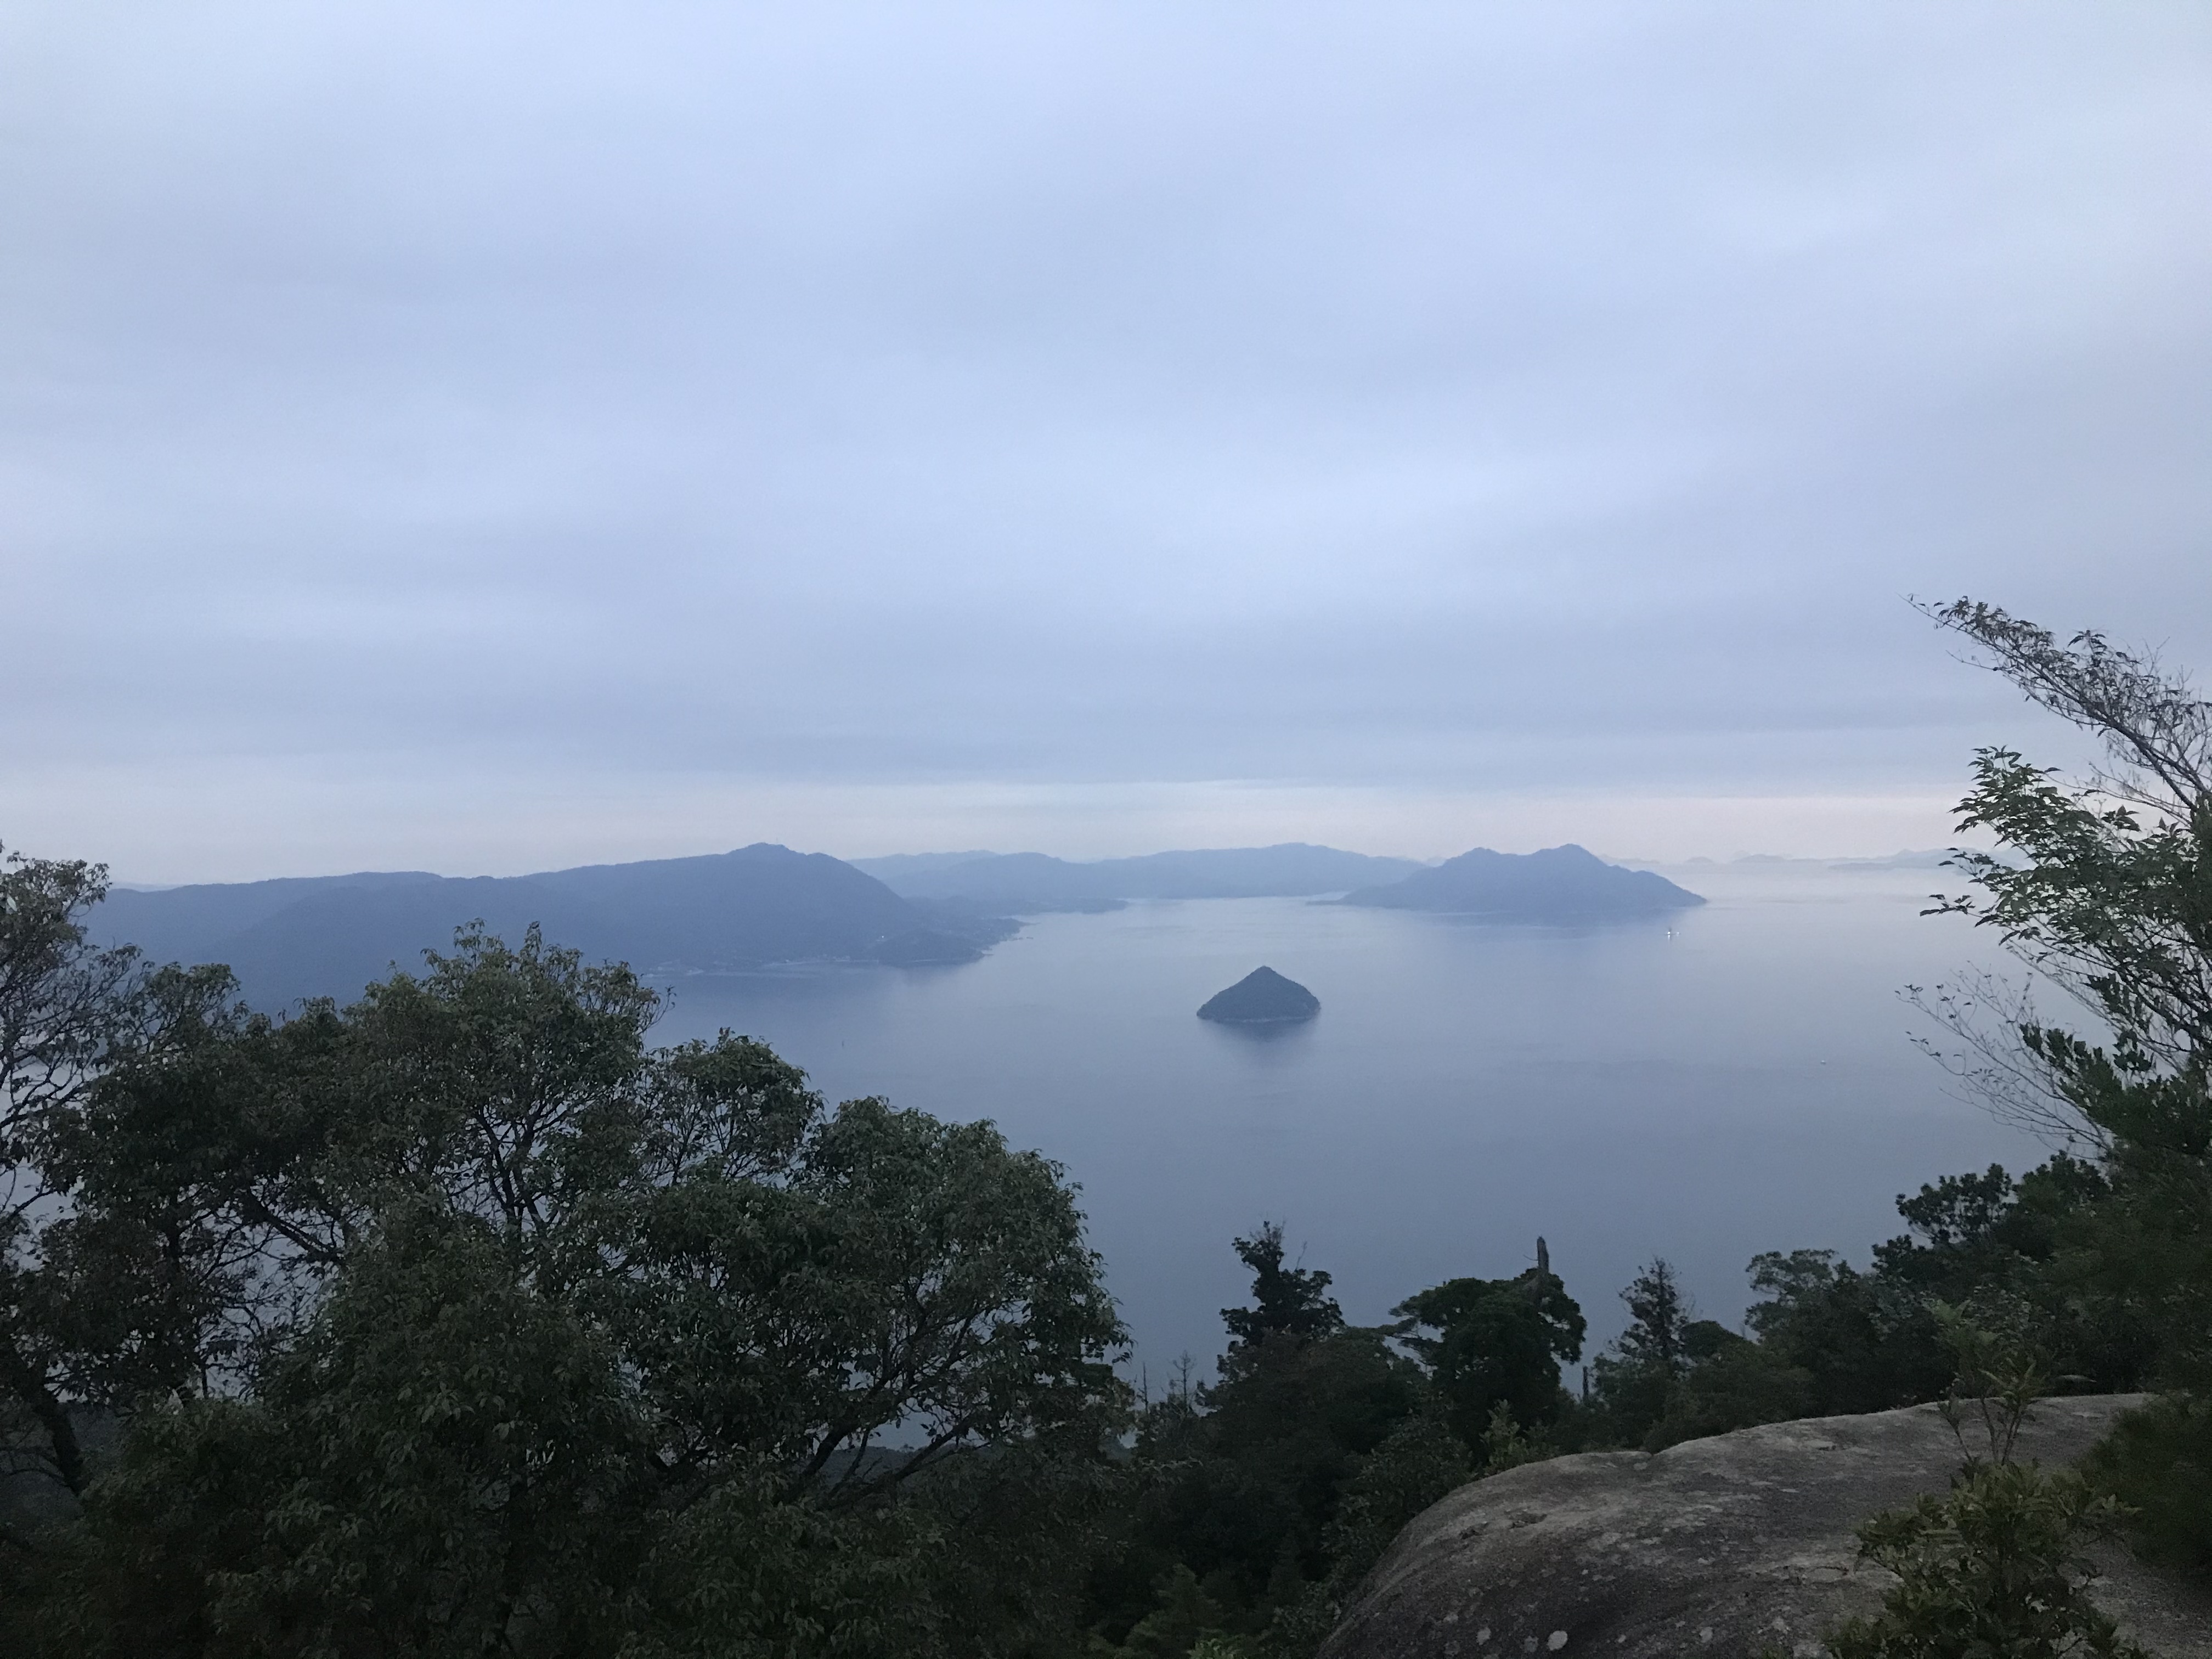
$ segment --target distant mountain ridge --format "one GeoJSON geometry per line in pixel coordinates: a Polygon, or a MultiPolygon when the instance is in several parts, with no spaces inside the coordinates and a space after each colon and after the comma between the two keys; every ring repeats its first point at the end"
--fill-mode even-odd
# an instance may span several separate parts
{"type": "Polygon", "coordinates": [[[919,854],[848,862],[763,842],[720,854],[580,867],[509,878],[456,878],[410,870],[145,890],[114,889],[87,920],[96,943],[138,945],[153,960],[228,963],[250,1002],[270,1007],[317,995],[348,1000],[393,969],[418,969],[425,950],[447,949],[457,928],[473,921],[513,941],[535,923],[546,939],[598,960],[622,960],[647,976],[743,970],[806,961],[870,962],[912,967],[969,961],[1019,929],[1011,914],[1109,909],[1131,900],[1346,895],[1343,903],[1544,921],[1651,915],[1705,901],[1653,873],[1620,869],[1571,845],[1521,856],[1478,849],[1437,867],[1306,844],[1184,851],[1078,864],[1039,854],[919,854]]]}
{"type": "Polygon", "coordinates": [[[1108,909],[1131,900],[1316,896],[1393,881],[1425,867],[1413,860],[1373,856],[1304,843],[1286,843],[1264,848],[1177,851],[1080,863],[1037,853],[901,855],[853,861],[908,899],[961,900],[1021,914],[1108,909]]]}
{"type": "Polygon", "coordinates": [[[349,999],[392,968],[418,969],[423,950],[449,947],[455,928],[476,919],[511,941],[535,922],[549,940],[653,974],[738,970],[804,959],[878,960],[910,964],[972,959],[1014,928],[970,907],[935,907],[903,899],[868,874],[831,857],[761,842],[723,854],[576,868],[512,878],[448,878],[413,871],[112,892],[89,917],[89,931],[100,943],[136,943],[156,961],[228,962],[251,1001],[267,1006],[317,994],[349,999]]]}
{"type": "Polygon", "coordinates": [[[1705,899],[1651,872],[1631,870],[1603,861],[1577,845],[1565,844],[1526,854],[1510,854],[1480,848],[1391,884],[1355,890],[1340,900],[1343,904],[1482,916],[1503,921],[1562,921],[1633,918],[1702,905],[1705,899]]]}

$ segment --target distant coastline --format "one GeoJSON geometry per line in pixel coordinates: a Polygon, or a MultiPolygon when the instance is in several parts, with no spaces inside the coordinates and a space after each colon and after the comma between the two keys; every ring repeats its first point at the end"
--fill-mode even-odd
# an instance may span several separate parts
{"type": "Polygon", "coordinates": [[[514,941],[536,925],[546,939],[659,979],[817,963],[913,969],[970,963],[1021,930],[1024,915],[1105,912],[1142,901],[1303,896],[1348,904],[1520,921],[1562,921],[1659,915],[1704,901],[1660,876],[1608,863],[1573,845],[1521,855],[1477,849],[1437,866],[1304,843],[1176,852],[1079,863],[1033,853],[909,854],[851,862],[765,842],[720,854],[586,866],[517,877],[465,878],[410,870],[164,888],[115,888],[89,917],[91,936],[101,945],[135,944],[156,961],[229,964],[250,1003],[271,1008],[322,995],[346,1001],[395,969],[413,970],[471,922],[514,941]]]}

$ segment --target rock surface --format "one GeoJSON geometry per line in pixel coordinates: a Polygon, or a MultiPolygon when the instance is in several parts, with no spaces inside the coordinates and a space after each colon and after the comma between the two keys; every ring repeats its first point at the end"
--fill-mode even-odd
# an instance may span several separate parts
{"type": "Polygon", "coordinates": [[[1304,987],[1263,965],[1243,979],[1210,999],[1198,1010],[1199,1018],[1224,1024],[1267,1024],[1302,1021],[1314,1018],[1321,1011],[1318,999],[1304,987]]]}
{"type": "MultiPolygon", "coordinates": [[[[1676,1445],[1662,1453],[1589,1453],[1518,1468],[1460,1489],[1411,1522],[1362,1588],[1322,1651],[1322,1659],[1515,1659],[1564,1652],[1631,1659],[1735,1658],[1770,1651],[1804,1656],[1820,1653],[1820,1634],[1845,1616],[1876,1611],[1889,1575],[1858,1559],[1853,1528],[1876,1512],[1944,1489],[1960,1459],[1956,1443],[1932,1406],[1769,1425],[1676,1445]]],[[[2105,1573],[2092,1596],[2161,1659],[2212,1656],[2212,1594],[2148,1571],[2115,1547],[2098,1557],[2105,1573]]],[[[2023,1434],[2020,1455],[2054,1465],[2077,1458],[2137,1396],[2092,1396],[2043,1401],[2023,1434]]]]}

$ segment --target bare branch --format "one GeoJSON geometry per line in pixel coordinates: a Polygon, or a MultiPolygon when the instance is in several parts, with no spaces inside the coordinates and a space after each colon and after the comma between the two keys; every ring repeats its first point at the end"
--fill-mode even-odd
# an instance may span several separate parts
{"type": "Polygon", "coordinates": [[[2109,1146],[2109,1136],[2085,1117],[2057,1086],[2047,1068],[2020,1039],[2022,1029],[2038,1024],[2031,991],[1980,969],[1962,969],[1954,981],[1926,988],[1909,984],[1899,994],[1906,1003],[1949,1035],[1959,1046],[1948,1048],[1934,1037],[1916,1035],[1911,1041],[1955,1079],[1957,1096],[2059,1149],[2087,1146],[2101,1153],[2109,1146]]]}
{"type": "Polygon", "coordinates": [[[2212,794],[2212,705],[2195,696],[2185,675],[2163,668],[2154,652],[2130,653],[2114,647],[2100,633],[2083,631],[2062,646],[2055,635],[1987,604],[1962,598],[1946,605],[1916,604],[1936,624],[1970,639],[1995,659],[1981,665],[2011,679],[2033,702],[2099,737],[2122,767],[2120,773],[2100,778],[2113,794],[2186,822],[2191,808],[2212,794]],[[2156,778],[2163,795],[2142,787],[2140,775],[2156,778]]]}

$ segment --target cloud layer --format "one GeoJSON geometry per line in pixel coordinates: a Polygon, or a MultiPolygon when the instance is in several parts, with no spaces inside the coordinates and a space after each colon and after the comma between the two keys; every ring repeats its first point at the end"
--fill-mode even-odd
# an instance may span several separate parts
{"type": "Polygon", "coordinates": [[[1146,851],[1152,836],[1273,840],[1336,821],[1413,852],[1550,835],[1553,817],[1690,800],[1680,850],[1732,851],[1814,799],[1844,799],[1819,851],[1939,823],[1973,741],[2061,742],[1950,659],[1899,596],[1975,592],[2062,627],[2099,625],[2210,665],[2212,19],[2173,5],[1198,7],[64,6],[12,8],[0,38],[0,556],[8,587],[0,836],[163,879],[385,862],[486,869],[779,838],[858,854],[1058,830],[1057,852],[1146,851]]]}

